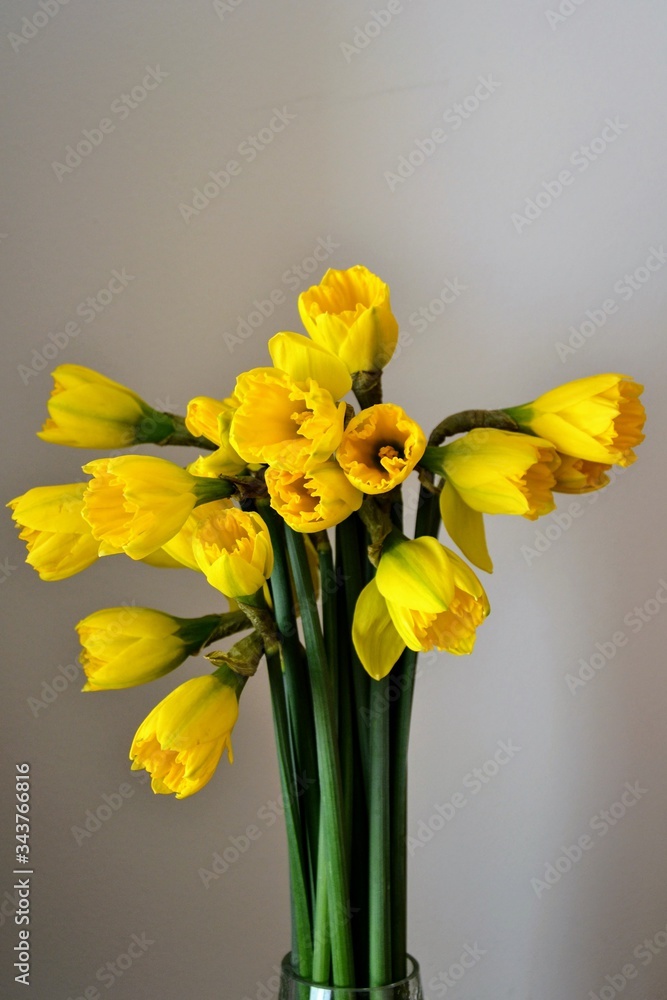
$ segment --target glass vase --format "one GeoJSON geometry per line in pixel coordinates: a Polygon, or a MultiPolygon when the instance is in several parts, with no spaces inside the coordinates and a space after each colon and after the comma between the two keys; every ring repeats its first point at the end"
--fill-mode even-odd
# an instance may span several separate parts
{"type": "Polygon", "coordinates": [[[336,987],[312,984],[299,977],[292,969],[289,953],[282,962],[281,982],[278,1000],[424,1000],[418,963],[411,956],[407,957],[408,976],[401,981],[385,986],[368,988],[336,987]]]}

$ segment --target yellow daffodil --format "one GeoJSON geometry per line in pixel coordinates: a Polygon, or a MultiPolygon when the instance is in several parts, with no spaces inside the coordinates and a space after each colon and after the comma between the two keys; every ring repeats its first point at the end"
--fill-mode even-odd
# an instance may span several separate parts
{"type": "Polygon", "coordinates": [[[568,455],[595,463],[626,466],[635,461],[634,449],[644,438],[642,431],[645,419],[644,407],[639,399],[643,387],[627,377],[617,374],[602,374],[572,381],[549,391],[532,402],[506,411],[522,428],[527,429],[551,442],[560,451],[568,455]]]}
{"type": "Polygon", "coordinates": [[[75,483],[61,486],[36,487],[11,501],[7,506],[13,510],[12,517],[21,530],[19,536],[26,544],[28,551],[26,562],[34,568],[42,580],[51,581],[65,579],[85,569],[97,560],[99,545],[82,515],[84,493],[87,483],[75,483]]]}
{"type": "Polygon", "coordinates": [[[153,609],[125,606],[99,610],[80,621],[76,627],[82,648],[81,661],[87,680],[83,690],[90,691],[127,688],[152,681],[175,669],[190,656],[198,652],[220,623],[221,615],[212,615],[194,619],[178,618],[153,609]]]}
{"type": "Polygon", "coordinates": [[[344,363],[350,373],[381,371],[390,360],[396,347],[398,336],[398,325],[391,309],[389,288],[381,279],[362,266],[358,265],[346,270],[328,270],[319,285],[313,286],[299,296],[299,312],[305,328],[314,341],[338,356],[344,363]]]}
{"type": "Polygon", "coordinates": [[[426,438],[418,424],[409,418],[401,407],[390,403],[382,403],[367,408],[352,418],[345,429],[336,457],[346,475],[355,487],[365,493],[372,494],[385,493],[404,481],[423,456],[426,446],[426,438]]]}
{"type": "Polygon", "coordinates": [[[200,520],[193,533],[192,549],[196,562],[210,584],[229,598],[239,598],[250,597],[263,587],[273,568],[273,552],[268,528],[259,514],[226,507],[217,504],[209,508],[208,516],[200,520]]]}
{"type": "Polygon", "coordinates": [[[82,468],[93,477],[85,490],[83,501],[83,516],[90,526],[94,537],[100,541],[100,555],[107,555],[121,550],[134,559],[141,559],[160,548],[181,529],[196,504],[205,503],[229,494],[231,488],[227,482],[194,477],[173,463],[159,458],[131,455],[95,460],[82,468]]]}
{"type": "MultiPolygon", "coordinates": [[[[206,520],[210,515],[209,506],[205,504],[194,509],[179,532],[166,542],[160,550],[182,565],[197,572],[202,572],[193,554],[192,546],[194,533],[200,523],[206,520]]],[[[228,509],[233,507],[232,501],[223,499],[216,502],[216,507],[221,506],[228,509]]]]}
{"type": "Polygon", "coordinates": [[[47,442],[81,448],[122,448],[136,443],[159,442],[169,436],[173,429],[173,423],[168,414],[162,414],[155,410],[133,391],[93,370],[79,365],[63,364],[53,370],[54,387],[47,405],[49,416],[38,436],[47,442]]]}
{"type": "MultiPolygon", "coordinates": [[[[238,717],[239,706],[238,699],[245,679],[238,677],[236,687],[222,681],[216,674],[191,678],[173,691],[154,708],[136,732],[130,752],[133,770],[144,769],[150,773],[152,790],[158,794],[173,794],[180,799],[190,796],[201,789],[211,778],[225,749],[233,762],[231,734],[238,717]]],[[[234,676],[229,670],[230,680],[234,676]]]]}
{"type": "Polygon", "coordinates": [[[330,528],[344,520],[354,511],[358,510],[363,500],[363,494],[352,485],[336,462],[327,462],[312,469],[308,472],[292,472],[271,467],[267,469],[265,478],[271,501],[271,505],[295,531],[308,533],[330,528]]]}
{"type": "Polygon", "coordinates": [[[377,586],[384,597],[397,603],[405,603],[408,596],[411,607],[427,612],[440,612],[447,608],[454,596],[454,580],[451,564],[445,549],[434,537],[426,536],[415,539],[408,539],[395,529],[384,542],[376,576],[377,586]]]}
{"type": "Polygon", "coordinates": [[[375,679],[380,679],[388,674],[406,646],[415,651],[428,651],[436,649],[459,655],[471,653],[474,646],[477,628],[489,613],[489,603],[480,581],[469,567],[452,551],[441,546],[452,582],[451,596],[446,606],[440,610],[425,610],[414,605],[426,603],[421,596],[423,580],[419,580],[417,599],[413,598],[412,581],[401,588],[395,584],[390,588],[378,577],[367,585],[361,593],[356,606],[353,625],[353,639],[358,656],[368,673],[375,679]],[[388,590],[395,595],[393,600],[386,597],[388,590]]]}
{"type": "Polygon", "coordinates": [[[329,350],[305,336],[292,332],[280,332],[269,340],[268,347],[275,368],[286,372],[294,382],[301,383],[313,379],[319,386],[329,391],[335,400],[341,400],[352,388],[352,379],[346,367],[340,359],[329,350]]]}
{"type": "Polygon", "coordinates": [[[230,430],[230,440],[233,447],[247,462],[272,464],[293,471],[306,469],[326,461],[339,445],[342,436],[345,411],[345,403],[336,403],[330,392],[311,379],[298,383],[292,380],[287,373],[271,368],[257,368],[243,374],[237,380],[236,391],[240,404],[233,417],[230,430]]]}
{"type": "Polygon", "coordinates": [[[440,510],[447,532],[467,557],[476,565],[490,572],[492,565],[486,545],[482,513],[521,515],[532,520],[553,510],[555,506],[552,490],[556,482],[555,473],[560,461],[554,448],[548,441],[531,435],[490,428],[476,428],[444,447],[427,448],[421,463],[434,473],[445,477],[445,483],[440,495],[440,510]]]}
{"type": "Polygon", "coordinates": [[[559,452],[560,464],[555,472],[556,484],[553,488],[556,492],[575,494],[588,493],[602,488],[609,483],[609,478],[606,474],[612,465],[580,459],[559,452]]]}

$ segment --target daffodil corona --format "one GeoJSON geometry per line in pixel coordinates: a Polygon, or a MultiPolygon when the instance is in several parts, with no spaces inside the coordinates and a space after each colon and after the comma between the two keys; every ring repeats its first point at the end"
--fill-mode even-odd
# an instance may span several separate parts
{"type": "Polygon", "coordinates": [[[192,535],[192,549],[195,560],[211,586],[219,590],[229,598],[250,597],[262,589],[273,568],[273,552],[269,532],[262,518],[256,513],[213,505],[207,515],[199,521],[192,535]]]}
{"type": "Polygon", "coordinates": [[[332,527],[344,520],[354,511],[358,510],[363,500],[363,493],[349,481],[337,463],[327,462],[312,469],[308,472],[292,472],[268,467],[265,478],[272,506],[295,531],[311,533],[332,527]]]}
{"type": "Polygon", "coordinates": [[[401,407],[390,403],[381,403],[363,410],[349,421],[337,452],[337,460],[350,481],[358,490],[368,494],[379,494],[387,492],[402,483],[413,470],[422,457],[426,447],[426,438],[418,424],[409,418],[401,407]]]}

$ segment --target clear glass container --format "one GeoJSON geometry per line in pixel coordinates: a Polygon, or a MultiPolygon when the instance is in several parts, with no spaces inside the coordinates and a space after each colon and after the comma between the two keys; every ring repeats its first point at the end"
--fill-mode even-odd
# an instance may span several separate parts
{"type": "Polygon", "coordinates": [[[291,958],[288,954],[283,961],[280,990],[278,1000],[424,1000],[421,984],[418,964],[411,956],[407,957],[408,976],[404,979],[388,986],[368,988],[335,987],[311,984],[296,975],[291,966],[291,958]]]}

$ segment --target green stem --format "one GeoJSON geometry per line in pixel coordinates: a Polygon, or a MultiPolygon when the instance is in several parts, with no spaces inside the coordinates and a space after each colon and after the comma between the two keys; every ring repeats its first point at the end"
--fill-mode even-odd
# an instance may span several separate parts
{"type": "Polygon", "coordinates": [[[296,803],[298,792],[292,779],[292,761],[290,751],[290,738],[280,658],[278,651],[267,651],[266,655],[271,692],[278,760],[285,814],[292,895],[292,908],[295,940],[293,944],[292,961],[300,976],[308,980],[312,974],[312,936],[308,906],[308,893],[305,875],[304,853],[300,842],[296,803]],[[293,955],[295,943],[297,955],[293,955]]]}
{"type": "MultiPolygon", "coordinates": [[[[399,980],[406,975],[407,934],[407,834],[408,812],[408,756],[410,727],[418,653],[407,648],[390,676],[401,692],[391,712],[392,780],[391,813],[391,891],[393,978],[399,980]]],[[[420,492],[415,531],[415,537],[427,535],[437,537],[439,528],[440,516],[437,496],[422,487],[420,492]]]]}
{"type": "Polygon", "coordinates": [[[370,764],[371,772],[369,806],[369,936],[370,952],[369,957],[370,987],[384,986],[393,981],[391,942],[391,907],[390,810],[390,765],[388,693],[389,677],[374,683],[374,691],[377,695],[379,708],[371,711],[369,720],[370,736],[370,764]]]}
{"type": "Polygon", "coordinates": [[[475,429],[488,427],[511,431],[518,431],[519,427],[513,417],[503,410],[465,410],[449,416],[439,423],[431,434],[428,442],[429,446],[438,446],[448,437],[475,429]]]}
{"type": "Polygon", "coordinates": [[[270,582],[274,605],[275,620],[278,628],[283,668],[283,680],[293,747],[294,769],[301,786],[299,792],[303,820],[302,829],[305,840],[304,853],[308,860],[309,886],[309,900],[315,900],[315,887],[320,806],[320,800],[313,707],[308,664],[298,636],[291,581],[285,546],[284,526],[282,520],[265,501],[258,501],[258,507],[269,529],[274,553],[274,567],[270,582]]]}
{"type": "Polygon", "coordinates": [[[320,822],[317,850],[317,878],[315,900],[314,927],[314,942],[312,979],[314,983],[326,984],[330,982],[331,960],[331,943],[329,933],[329,911],[327,849],[327,828],[325,819],[322,814],[320,822]]]}
{"type": "Polygon", "coordinates": [[[354,966],[351,934],[349,924],[349,889],[347,860],[345,856],[343,822],[341,780],[334,725],[334,708],[322,631],[315,601],[303,536],[286,527],[287,546],[300,607],[312,687],[322,807],[322,815],[327,841],[326,861],[334,986],[354,986],[354,966]]]}

